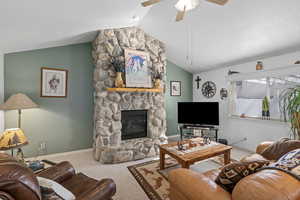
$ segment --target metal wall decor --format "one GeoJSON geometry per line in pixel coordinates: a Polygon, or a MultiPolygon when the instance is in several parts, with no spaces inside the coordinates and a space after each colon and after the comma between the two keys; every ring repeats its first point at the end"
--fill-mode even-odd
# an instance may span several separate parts
{"type": "Polygon", "coordinates": [[[221,100],[227,99],[226,98],[228,97],[228,93],[227,89],[223,88],[220,90],[220,94],[221,100]]]}
{"type": "Polygon", "coordinates": [[[229,70],[228,73],[229,77],[231,75],[240,73],[240,72],[229,70]]]}
{"type": "Polygon", "coordinates": [[[195,81],[197,84],[197,89],[201,88],[200,87],[200,83],[202,80],[198,75],[196,79],[195,80],[195,81]]]}
{"type": "Polygon", "coordinates": [[[205,96],[207,98],[211,98],[215,96],[216,92],[216,85],[215,83],[211,81],[209,81],[205,82],[202,86],[202,92],[203,96],[205,96]]]}

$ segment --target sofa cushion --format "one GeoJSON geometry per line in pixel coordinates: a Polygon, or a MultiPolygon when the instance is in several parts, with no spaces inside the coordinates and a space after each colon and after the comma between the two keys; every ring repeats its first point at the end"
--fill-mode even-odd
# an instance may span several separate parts
{"type": "Polygon", "coordinates": [[[268,161],[268,160],[259,154],[255,154],[257,153],[253,154],[243,157],[240,161],[243,162],[250,162],[259,160],[264,161],[268,161]]]}
{"type": "Polygon", "coordinates": [[[80,173],[63,182],[62,185],[69,190],[73,192],[73,193],[77,198],[86,196],[89,193],[99,186],[99,181],[96,180],[85,175],[81,173],[80,173]],[[80,185],[80,187],[77,186],[80,185]]]}
{"type": "Polygon", "coordinates": [[[299,190],[300,186],[300,182],[291,176],[281,171],[273,170],[262,170],[244,178],[238,182],[234,189],[232,193],[232,200],[300,200],[300,194],[299,190]]]}
{"type": "Polygon", "coordinates": [[[287,153],[293,150],[300,148],[300,141],[298,140],[291,140],[287,138],[283,138],[278,141],[274,143],[265,149],[261,154],[264,157],[269,160],[274,160],[276,161],[281,157],[287,153]]]}
{"type": "Polygon", "coordinates": [[[224,166],[215,181],[215,182],[226,190],[231,193],[233,190],[236,184],[243,178],[249,175],[254,173],[259,169],[268,165],[270,161],[258,160],[257,161],[245,162],[235,162],[224,166]]]}

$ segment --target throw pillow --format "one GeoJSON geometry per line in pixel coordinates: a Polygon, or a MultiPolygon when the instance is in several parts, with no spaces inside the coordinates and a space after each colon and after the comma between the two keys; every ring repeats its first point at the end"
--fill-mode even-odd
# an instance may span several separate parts
{"type": "Polygon", "coordinates": [[[53,190],[58,196],[62,197],[62,199],[67,200],[75,200],[75,196],[68,190],[61,185],[56,182],[52,180],[41,177],[38,176],[37,178],[40,186],[45,188],[49,188],[53,190]]]}
{"type": "Polygon", "coordinates": [[[269,169],[278,170],[282,171],[291,175],[297,179],[300,180],[300,149],[296,149],[296,150],[291,151],[286,154],[280,158],[277,162],[271,164],[267,167],[262,168],[261,170],[265,169],[269,169]]]}
{"type": "Polygon", "coordinates": [[[220,173],[216,179],[215,182],[226,190],[231,193],[238,182],[245,177],[256,172],[259,169],[268,165],[270,161],[256,160],[258,161],[244,162],[235,162],[227,165],[223,167],[220,173]]]}
{"type": "Polygon", "coordinates": [[[262,156],[269,160],[274,160],[276,161],[284,155],[289,152],[296,149],[300,148],[300,141],[298,140],[291,140],[287,138],[283,138],[268,147],[261,153],[262,156]]]}

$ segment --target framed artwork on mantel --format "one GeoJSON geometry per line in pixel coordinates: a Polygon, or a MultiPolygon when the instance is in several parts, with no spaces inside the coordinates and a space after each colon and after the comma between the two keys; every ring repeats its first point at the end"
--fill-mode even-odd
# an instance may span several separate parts
{"type": "Polygon", "coordinates": [[[55,68],[42,67],[41,70],[41,97],[45,97],[62,98],[66,98],[67,96],[68,82],[68,70],[55,68]]]}
{"type": "Polygon", "coordinates": [[[149,56],[149,52],[140,51],[129,49],[125,49],[125,67],[126,83],[126,87],[141,88],[152,88],[151,72],[150,71],[148,67],[149,56]]]}
{"type": "Polygon", "coordinates": [[[170,95],[173,96],[181,96],[181,81],[170,81],[170,95]]]}

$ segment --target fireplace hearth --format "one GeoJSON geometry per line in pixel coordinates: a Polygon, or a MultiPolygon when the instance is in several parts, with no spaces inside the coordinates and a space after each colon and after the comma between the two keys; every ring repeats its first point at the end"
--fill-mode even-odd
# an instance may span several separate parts
{"type": "Polygon", "coordinates": [[[126,111],[122,111],[121,116],[122,128],[122,132],[121,139],[124,140],[140,138],[143,138],[147,137],[147,110],[124,110],[126,111]]]}

